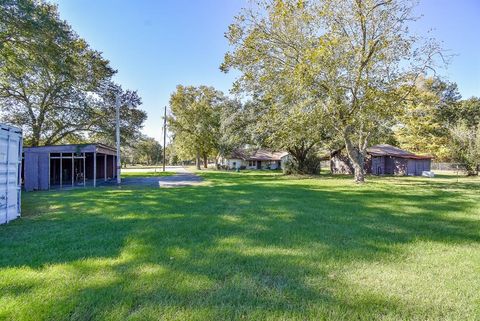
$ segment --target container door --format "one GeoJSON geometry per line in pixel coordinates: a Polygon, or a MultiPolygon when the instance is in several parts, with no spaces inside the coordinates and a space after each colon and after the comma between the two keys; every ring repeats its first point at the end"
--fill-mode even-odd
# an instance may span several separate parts
{"type": "Polygon", "coordinates": [[[419,176],[422,175],[423,167],[422,161],[417,161],[415,162],[416,166],[416,170],[415,175],[419,176]]]}
{"type": "Polygon", "coordinates": [[[18,133],[0,128],[0,224],[6,223],[18,217],[20,213],[20,194],[19,173],[20,155],[21,137],[18,133]]]}

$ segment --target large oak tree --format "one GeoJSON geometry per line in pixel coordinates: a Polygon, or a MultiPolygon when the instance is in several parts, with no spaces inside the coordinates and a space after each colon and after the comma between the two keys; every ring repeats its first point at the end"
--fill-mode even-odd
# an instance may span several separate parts
{"type": "Polygon", "coordinates": [[[56,6],[43,1],[27,0],[5,0],[0,4],[0,113],[1,120],[20,126],[24,129],[26,144],[33,146],[63,142],[78,142],[92,135],[107,141],[113,136],[114,102],[111,95],[120,94],[122,101],[122,131],[125,140],[139,131],[146,117],[145,113],[137,108],[142,103],[136,92],[124,91],[111,81],[115,71],[98,51],[93,50],[85,41],[76,34],[66,22],[60,19],[56,6]]]}
{"type": "Polygon", "coordinates": [[[208,157],[218,151],[218,146],[220,134],[220,121],[221,109],[226,99],[223,94],[212,87],[202,86],[197,87],[193,86],[185,86],[179,85],[171,96],[170,101],[170,105],[171,115],[168,119],[169,127],[173,134],[173,141],[180,156],[187,159],[195,158],[197,167],[200,170],[200,159],[203,157],[204,167],[207,167],[208,157]]]}
{"type": "Polygon", "coordinates": [[[409,32],[408,25],[413,19],[413,2],[406,0],[347,0],[343,1],[329,0],[306,1],[300,0],[262,0],[253,2],[250,8],[243,10],[230,27],[226,35],[233,49],[226,54],[222,69],[227,72],[231,67],[242,72],[235,84],[235,90],[268,99],[282,100],[282,105],[289,109],[296,104],[303,105],[306,111],[316,109],[326,117],[322,117],[323,126],[331,127],[344,143],[355,172],[355,181],[364,182],[364,161],[368,145],[380,127],[390,123],[405,96],[398,88],[413,87],[417,77],[431,67],[440,47],[433,41],[423,40],[409,32]]]}

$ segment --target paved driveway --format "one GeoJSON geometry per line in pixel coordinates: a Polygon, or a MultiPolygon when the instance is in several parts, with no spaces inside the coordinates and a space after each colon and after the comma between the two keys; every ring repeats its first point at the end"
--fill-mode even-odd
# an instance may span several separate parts
{"type": "MultiPolygon", "coordinates": [[[[159,172],[163,170],[162,166],[157,166],[155,167],[151,166],[153,167],[137,168],[122,168],[122,172],[159,172]]],[[[182,166],[166,166],[166,171],[169,172],[184,173],[188,173],[188,171],[182,166]]]]}

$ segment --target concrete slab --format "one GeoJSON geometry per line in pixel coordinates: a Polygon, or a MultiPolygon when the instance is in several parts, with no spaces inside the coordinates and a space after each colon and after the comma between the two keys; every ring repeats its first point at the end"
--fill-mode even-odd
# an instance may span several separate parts
{"type": "Polygon", "coordinates": [[[179,173],[171,176],[159,177],[154,177],[122,178],[122,186],[141,186],[162,187],[160,188],[169,187],[175,187],[190,186],[200,184],[204,179],[192,173],[179,173]]]}

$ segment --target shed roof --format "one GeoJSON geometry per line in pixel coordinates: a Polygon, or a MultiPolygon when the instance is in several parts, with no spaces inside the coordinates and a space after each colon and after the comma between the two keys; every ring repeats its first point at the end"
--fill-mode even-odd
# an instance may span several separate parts
{"type": "Polygon", "coordinates": [[[432,156],[427,156],[417,155],[408,151],[399,148],[388,144],[380,144],[367,148],[367,153],[373,156],[389,156],[401,158],[416,159],[432,159],[432,156]]]}
{"type": "Polygon", "coordinates": [[[80,152],[91,153],[96,152],[104,154],[112,155],[116,155],[116,149],[110,146],[99,143],[93,143],[89,144],[72,144],[56,145],[52,145],[29,147],[23,147],[24,152],[37,153],[71,153],[80,152]]]}

